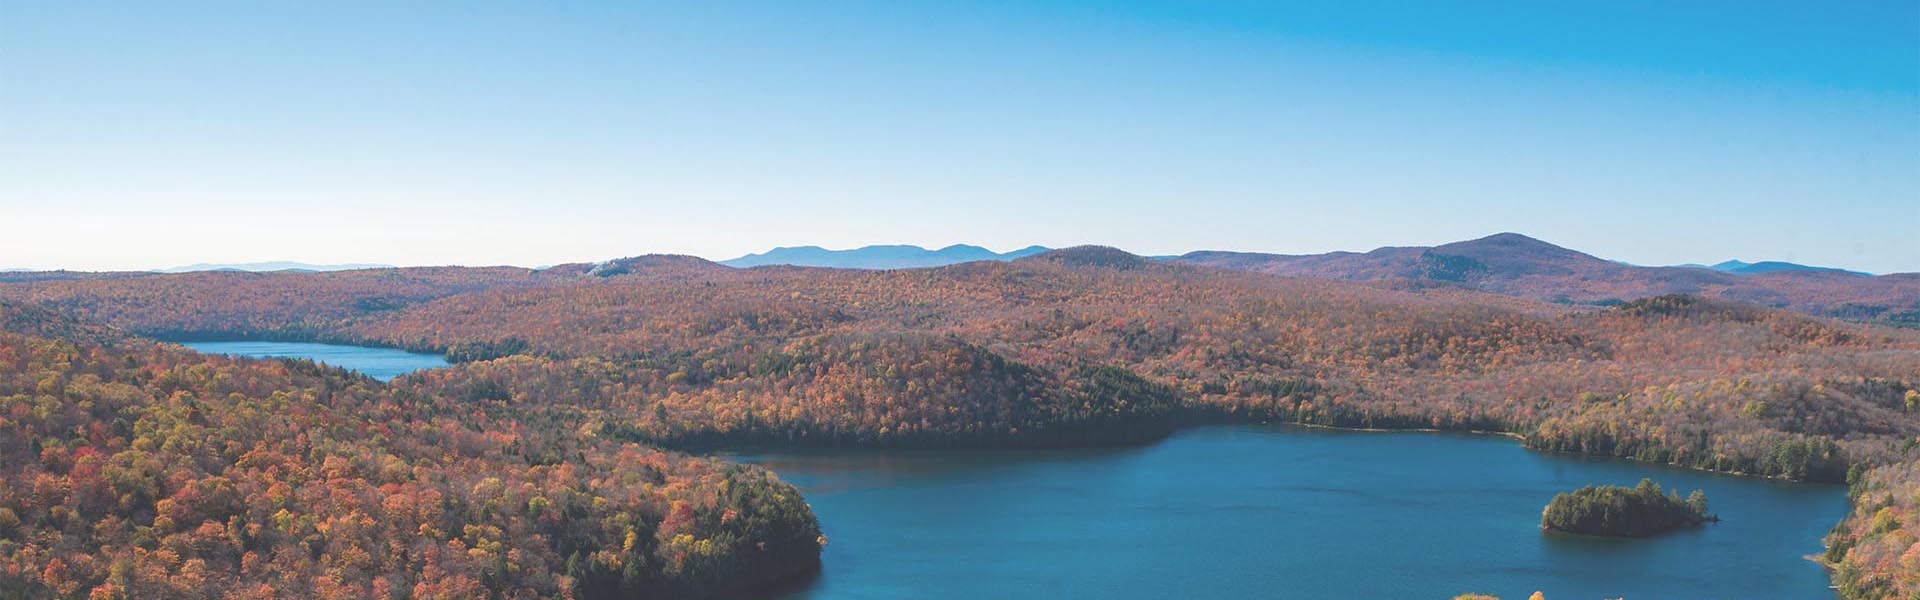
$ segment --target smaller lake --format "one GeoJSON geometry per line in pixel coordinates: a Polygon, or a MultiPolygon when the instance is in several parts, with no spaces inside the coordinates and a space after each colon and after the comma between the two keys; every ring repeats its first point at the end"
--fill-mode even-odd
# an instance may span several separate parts
{"type": "Polygon", "coordinates": [[[396,349],[313,343],[256,341],[221,341],[217,342],[187,342],[180,344],[205,354],[218,354],[252,358],[300,358],[359,372],[383,382],[416,370],[449,366],[443,356],[410,352],[396,349]]]}

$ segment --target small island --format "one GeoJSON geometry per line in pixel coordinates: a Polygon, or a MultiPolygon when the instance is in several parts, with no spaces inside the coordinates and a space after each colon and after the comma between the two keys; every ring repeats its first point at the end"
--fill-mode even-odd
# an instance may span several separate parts
{"type": "Polygon", "coordinates": [[[1648,479],[1642,479],[1637,486],[1587,486],[1571,492],[1556,495],[1543,510],[1541,528],[1545,531],[1616,537],[1646,537],[1685,527],[1692,527],[1719,520],[1708,512],[1707,500],[1701,491],[1696,490],[1684,500],[1676,493],[1664,493],[1660,485],[1648,479]]]}

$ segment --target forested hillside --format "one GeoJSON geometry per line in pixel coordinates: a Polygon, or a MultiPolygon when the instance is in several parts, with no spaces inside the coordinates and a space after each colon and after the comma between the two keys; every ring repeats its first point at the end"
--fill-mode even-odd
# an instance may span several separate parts
{"type": "MultiPolygon", "coordinates": [[[[94,330],[74,337],[42,326],[39,336],[0,331],[0,559],[0,595],[9,598],[609,598],[667,594],[690,598],[733,593],[813,569],[821,540],[813,517],[796,490],[757,468],[681,456],[622,441],[581,434],[552,420],[519,418],[510,408],[388,388],[368,378],[299,361],[237,361],[128,337],[103,344],[94,330]]],[[[2,324],[43,321],[48,315],[0,305],[2,324]]]]}
{"type": "Polygon", "coordinates": [[[582,277],[579,269],[552,269],[540,271],[510,267],[426,267],[398,269],[375,269],[320,273],[211,271],[173,274],[143,273],[17,273],[0,276],[0,299],[60,309],[86,321],[122,324],[149,336],[272,337],[311,338],[322,334],[327,326],[344,318],[392,310],[456,294],[502,287],[530,287],[582,277]]]}
{"type": "Polygon", "coordinates": [[[791,268],[712,272],[708,277],[652,278],[644,271],[592,284],[470,294],[341,324],[348,337],[413,348],[528,354],[513,365],[469,364],[427,379],[527,380],[490,374],[503,369],[536,369],[550,380],[588,380],[616,421],[658,441],[740,431],[774,432],[789,438],[876,440],[942,431],[965,436],[984,426],[1003,433],[1139,405],[1074,401],[1091,410],[1018,412],[996,402],[1051,407],[1074,395],[1076,378],[1096,368],[1117,369],[1178,395],[1191,418],[1279,419],[1346,426],[1493,430],[1522,434],[1533,447],[1624,456],[1694,467],[1788,478],[1839,481],[1851,459],[1894,456],[1920,425],[1903,400],[1920,375],[1920,341],[1911,332],[1851,325],[1739,304],[1672,296],[1584,312],[1456,290],[1400,291],[1156,264],[1122,254],[1088,251],[993,264],[880,273],[791,268]],[[1032,378],[1059,382],[1039,387],[1032,394],[1015,391],[1032,378]]]}
{"type": "Polygon", "coordinates": [[[1835,269],[1781,268],[1735,272],[1683,267],[1643,267],[1606,260],[1518,234],[1506,233],[1430,247],[1387,247],[1371,251],[1297,255],[1209,251],[1188,253],[1175,260],[1183,263],[1291,276],[1323,278],[1393,285],[1447,286],[1488,291],[1547,302],[1606,305],[1652,296],[1682,293],[1782,308],[1810,314],[1911,326],[1920,325],[1920,272],[1872,276],[1835,269]]]}
{"type": "Polygon", "coordinates": [[[1904,599],[1920,596],[1920,461],[1908,461],[1861,471],[1853,476],[1849,496],[1852,506],[1849,516],[1829,536],[1826,557],[1842,596],[1851,600],[1904,599]]]}
{"type": "MultiPolygon", "coordinates": [[[[465,364],[418,380],[448,390],[530,404],[593,407],[609,430],[664,443],[745,436],[835,441],[1043,442],[1103,430],[1147,434],[1174,403],[1185,418],[1277,419],[1340,426],[1491,430],[1521,434],[1533,448],[1618,455],[1700,468],[1796,479],[1839,481],[1852,461],[1896,456],[1920,428],[1904,399],[1920,382],[1920,335],[1687,296],[1660,297],[1603,309],[1577,309],[1455,289],[1399,290],[1158,263],[1110,249],[1076,247],[1007,263],[976,263],[901,272],[776,267],[736,270],[688,257],[648,257],[619,261],[543,285],[501,286],[395,308],[292,321],[264,333],[352,340],[446,353],[465,364]],[[1092,384],[1099,373],[1124,385],[1092,384]],[[498,365],[484,359],[525,355],[498,365]]],[[[90,314],[137,331],[178,333],[180,324],[202,323],[202,331],[226,331],[228,321],[252,322],[245,295],[221,294],[226,282],[185,280],[162,286],[143,277],[136,286],[67,294],[52,306],[88,306],[90,314]],[[148,301],[151,290],[166,290],[168,302],[148,301]]],[[[288,310],[271,301],[257,313],[288,310]]]]}
{"type": "MultiPolygon", "coordinates": [[[[1535,449],[1619,456],[1687,467],[1795,480],[1837,482],[1872,467],[1912,462],[1920,429],[1920,332],[1813,317],[1752,304],[1684,295],[1654,296],[1600,308],[1545,303],[1451,287],[1366,285],[1165,263],[1106,248],[1082,247],[1015,260],[891,272],[779,267],[735,269],[688,257],[644,257],[530,273],[534,283],[493,284],[389,306],[366,307],[339,300],[379,295],[374,280],[298,281],[274,289],[309,289],[324,312],[308,316],[283,294],[232,294],[227,280],[151,278],[0,286],[0,297],[24,297],[140,332],[196,336],[244,329],[260,335],[359,342],[446,353],[457,365],[396,380],[392,399],[428,398],[445,413],[541,424],[534,431],[572,431],[585,439],[690,447],[751,442],[997,446],[1125,442],[1160,436],[1182,422],[1273,420],[1348,427],[1493,431],[1513,434],[1535,449]]],[[[522,456],[566,456],[577,451],[555,437],[523,438],[522,456]]],[[[1911,499],[1912,489],[1894,487],[1889,494],[1911,499]]]]}

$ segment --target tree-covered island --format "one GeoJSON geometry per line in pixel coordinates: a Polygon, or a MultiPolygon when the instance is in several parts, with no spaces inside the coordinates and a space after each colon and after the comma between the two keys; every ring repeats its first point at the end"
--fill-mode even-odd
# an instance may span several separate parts
{"type": "Polygon", "coordinates": [[[1616,537],[1646,537],[1685,527],[1691,527],[1719,520],[1708,512],[1708,504],[1703,492],[1697,490],[1683,500],[1677,493],[1663,492],[1660,485],[1648,479],[1643,479],[1635,486],[1589,486],[1555,496],[1543,511],[1541,527],[1545,531],[1616,537]]]}

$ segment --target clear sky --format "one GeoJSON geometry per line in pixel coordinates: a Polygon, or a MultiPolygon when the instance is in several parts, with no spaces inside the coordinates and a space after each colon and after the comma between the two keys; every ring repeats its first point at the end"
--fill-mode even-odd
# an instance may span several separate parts
{"type": "Polygon", "coordinates": [[[0,268],[156,268],[190,263],[265,261],[539,265],[669,251],[722,259],[779,245],[980,244],[994,249],[1101,242],[1148,255],[1220,248],[1295,253],[1437,243],[1514,230],[1604,257],[1644,264],[1779,259],[1881,272],[1920,271],[1920,2],[1306,2],[1298,3],[1016,2],[343,2],[137,3],[0,0],[0,268]]]}

